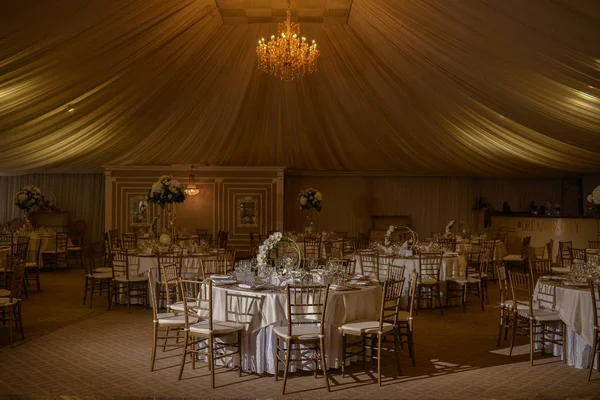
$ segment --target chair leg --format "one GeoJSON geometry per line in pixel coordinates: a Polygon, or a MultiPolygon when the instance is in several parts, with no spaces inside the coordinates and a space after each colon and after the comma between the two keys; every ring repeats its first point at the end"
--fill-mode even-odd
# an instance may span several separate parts
{"type": "MultiPolygon", "coordinates": [[[[485,311],[484,308],[484,293],[482,289],[482,281],[480,280],[478,284],[481,306],[481,310],[482,312],[485,311]]],[[[487,283],[486,285],[486,294],[487,292],[487,283]]],[[[486,296],[487,298],[487,295],[486,296]]],[[[489,302],[489,299],[488,300],[489,302]]]]}
{"type": "Polygon", "coordinates": [[[238,333],[238,377],[241,377],[242,375],[242,365],[241,367],[242,361],[242,333],[240,330],[238,333]]]}
{"type": "Polygon", "coordinates": [[[408,337],[407,335],[408,341],[409,355],[411,356],[413,368],[414,367],[416,366],[416,358],[414,350],[414,340],[413,333],[410,327],[407,329],[408,337]]]}
{"type": "Polygon", "coordinates": [[[39,267],[36,267],[36,273],[35,271],[36,276],[37,292],[39,293],[41,289],[40,284],[39,267]]]}
{"type": "Polygon", "coordinates": [[[321,364],[323,369],[324,377],[326,384],[327,391],[330,392],[330,388],[327,369],[325,352],[324,339],[322,336],[320,339],[320,347],[319,351],[321,360],[321,364]]]}
{"type": "Polygon", "coordinates": [[[501,339],[502,337],[503,331],[505,328],[505,317],[504,315],[505,311],[502,307],[502,304],[501,306],[501,311],[500,309],[501,314],[500,319],[499,329],[497,341],[497,345],[495,346],[499,347],[501,343],[501,339]]]}
{"type": "Polygon", "coordinates": [[[381,386],[381,357],[382,343],[383,333],[379,333],[381,334],[378,334],[378,338],[377,359],[377,365],[378,381],[378,385],[381,386]]]}
{"type": "Polygon", "coordinates": [[[112,300],[111,287],[112,289],[112,283],[109,281],[107,285],[108,303],[108,311],[110,311],[111,310],[112,300]]]}
{"type": "Polygon", "coordinates": [[[92,277],[91,281],[91,285],[90,302],[90,309],[92,308],[93,302],[94,292],[96,284],[95,280],[92,277]]]}
{"type": "Polygon", "coordinates": [[[87,294],[88,290],[88,279],[86,276],[85,280],[85,284],[83,300],[83,305],[85,305],[86,301],[87,294]]]}
{"type": "MultiPolygon", "coordinates": [[[[442,296],[441,287],[439,281],[436,285],[437,291],[438,299],[440,310],[440,314],[443,315],[442,296]]],[[[433,296],[433,288],[431,288],[432,294],[432,298],[433,296]]]]}
{"type": "Polygon", "coordinates": [[[184,343],[184,347],[183,351],[181,364],[179,373],[178,380],[181,380],[184,369],[188,346],[189,340],[189,332],[185,331],[184,343]]]}
{"type": "Polygon", "coordinates": [[[599,336],[598,332],[595,332],[592,349],[592,355],[591,357],[589,369],[587,377],[587,381],[591,381],[591,375],[594,368],[595,357],[596,357],[598,345],[598,336],[599,336]]]}
{"type": "Polygon", "coordinates": [[[14,347],[13,328],[13,312],[11,308],[13,306],[9,306],[8,309],[8,314],[9,330],[10,346],[11,348],[14,347]]]}
{"type": "Polygon", "coordinates": [[[463,313],[466,313],[466,306],[467,298],[468,284],[465,283],[463,286],[462,306],[463,313]]]}
{"type": "Polygon", "coordinates": [[[130,283],[128,280],[126,285],[127,297],[127,308],[129,314],[131,311],[131,290],[130,283]]]}
{"type": "Polygon", "coordinates": [[[155,321],[154,325],[153,334],[153,343],[151,359],[151,372],[153,372],[154,368],[156,355],[157,339],[158,324],[155,321]]]}
{"type": "Polygon", "coordinates": [[[517,320],[517,316],[515,311],[513,311],[514,316],[513,321],[513,330],[511,340],[509,353],[509,357],[512,356],[512,353],[516,336],[517,320]]]}
{"type": "Polygon", "coordinates": [[[283,382],[282,395],[286,394],[285,393],[286,386],[287,382],[287,378],[291,353],[291,343],[289,340],[285,340],[286,345],[285,356],[285,362],[283,382]]]}
{"type": "Polygon", "coordinates": [[[276,334],[275,337],[275,371],[274,375],[275,381],[278,381],[279,369],[279,350],[278,348],[279,344],[279,340],[276,334]]]}
{"type": "Polygon", "coordinates": [[[420,299],[421,291],[421,287],[419,284],[416,289],[416,299],[413,301],[417,302],[414,304],[415,315],[418,315],[420,299]]]}
{"type": "Polygon", "coordinates": [[[401,369],[399,356],[399,351],[398,346],[399,342],[398,331],[394,329],[394,349],[396,361],[398,376],[401,376],[401,369]]]}
{"type": "Polygon", "coordinates": [[[211,367],[211,386],[214,390],[215,386],[215,369],[214,348],[214,339],[212,335],[209,335],[208,343],[209,347],[209,363],[211,367]]]}
{"type": "MultiPolygon", "coordinates": [[[[534,337],[535,333],[534,328],[534,320],[530,318],[529,325],[530,345],[530,364],[531,368],[533,365],[533,361],[534,343],[534,337]]],[[[542,348],[543,350],[544,343],[542,340],[542,348]]]]}
{"type": "Polygon", "coordinates": [[[341,346],[342,350],[342,361],[341,368],[342,378],[346,377],[345,376],[345,370],[346,350],[346,335],[343,331],[342,334],[342,342],[341,346]]]}
{"type": "Polygon", "coordinates": [[[563,321],[562,326],[562,350],[564,363],[567,364],[567,351],[566,347],[567,341],[567,327],[565,323],[563,321]]]}

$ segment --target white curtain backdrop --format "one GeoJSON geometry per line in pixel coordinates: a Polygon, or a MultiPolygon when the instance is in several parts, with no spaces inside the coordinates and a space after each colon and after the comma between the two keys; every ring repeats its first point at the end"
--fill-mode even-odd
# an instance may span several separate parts
{"type": "Polygon", "coordinates": [[[0,207],[0,222],[6,223],[14,218],[23,218],[23,213],[15,204],[15,195],[23,186],[32,185],[38,186],[46,198],[55,197],[56,203],[59,208],[69,212],[69,219],[71,227],[76,220],[84,220],[86,224],[85,240],[89,243],[91,241],[101,241],[104,228],[104,174],[30,174],[17,176],[0,176],[0,196],[2,207],[0,207]]]}
{"type": "MultiPolygon", "coordinates": [[[[4,3],[0,21],[0,171],[10,172],[99,170],[105,164],[143,165],[206,164],[234,166],[281,165],[301,170],[370,171],[396,171],[406,175],[530,177],[594,173],[600,172],[600,1],[594,0],[354,0],[347,24],[301,23],[302,34],[317,41],[322,52],[318,72],[298,82],[282,82],[256,70],[255,47],[258,39],[276,33],[276,24],[223,25],[216,0],[61,0],[23,0],[4,3]]],[[[271,0],[241,2],[249,7],[259,3],[269,7],[271,0]]]]}

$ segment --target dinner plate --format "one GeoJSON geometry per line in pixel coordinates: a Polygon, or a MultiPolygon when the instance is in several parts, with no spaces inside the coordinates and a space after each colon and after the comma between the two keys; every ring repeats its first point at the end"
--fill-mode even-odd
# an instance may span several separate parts
{"type": "Polygon", "coordinates": [[[218,280],[224,280],[222,279],[229,280],[232,278],[230,275],[229,275],[214,274],[210,275],[210,278],[218,280]]]}
{"type": "Polygon", "coordinates": [[[237,285],[239,288],[251,290],[261,290],[267,287],[263,284],[253,284],[241,283],[237,285]]]}
{"type": "Polygon", "coordinates": [[[351,288],[347,286],[344,285],[332,284],[329,286],[330,290],[337,291],[341,291],[350,290],[351,288]]]}
{"type": "Polygon", "coordinates": [[[216,279],[218,280],[213,280],[213,285],[218,286],[236,284],[237,282],[237,280],[233,279],[216,279]]]}
{"type": "Polygon", "coordinates": [[[360,281],[356,280],[352,280],[347,282],[349,285],[360,286],[368,286],[372,283],[370,281],[366,281],[362,280],[360,281]]]}

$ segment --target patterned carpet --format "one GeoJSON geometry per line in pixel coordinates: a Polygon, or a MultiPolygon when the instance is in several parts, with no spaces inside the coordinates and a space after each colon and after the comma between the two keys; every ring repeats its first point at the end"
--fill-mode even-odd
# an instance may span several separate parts
{"type": "MultiPolygon", "coordinates": [[[[210,375],[204,363],[194,371],[187,367],[182,381],[177,380],[180,350],[160,354],[156,372],[149,372],[152,333],[150,310],[136,305],[128,315],[126,307],[120,306],[106,312],[106,296],[96,299],[92,310],[82,305],[83,273],[78,270],[42,273],[42,293],[30,293],[23,303],[26,339],[10,349],[7,329],[0,330],[0,399],[58,399],[67,400],[90,399],[276,398],[281,397],[281,381],[275,382],[272,376],[261,376],[245,373],[238,379],[237,373],[222,369],[217,370],[217,389],[210,389],[210,375]]],[[[402,355],[403,376],[397,377],[392,355],[383,359],[384,382],[382,387],[376,386],[376,370],[363,371],[360,364],[353,365],[344,379],[336,369],[331,371],[331,393],[326,392],[321,374],[316,381],[311,374],[291,374],[285,398],[315,399],[320,398],[358,399],[411,398],[600,398],[600,372],[594,372],[592,383],[585,382],[587,371],[567,366],[556,357],[535,355],[535,367],[529,367],[527,339],[519,338],[515,356],[507,357],[503,351],[495,346],[499,310],[494,304],[497,286],[491,285],[492,304],[481,313],[474,298],[464,315],[459,307],[448,308],[442,317],[437,310],[422,310],[415,321],[417,366],[412,368],[406,350],[402,355]]]]}

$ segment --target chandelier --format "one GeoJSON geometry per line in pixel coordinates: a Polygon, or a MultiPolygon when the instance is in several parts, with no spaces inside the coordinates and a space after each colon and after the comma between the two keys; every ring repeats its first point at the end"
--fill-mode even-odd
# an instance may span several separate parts
{"type": "Polygon", "coordinates": [[[196,187],[195,182],[195,177],[193,173],[193,164],[191,167],[191,174],[190,172],[188,183],[185,188],[184,191],[186,195],[191,197],[195,196],[199,194],[199,189],[196,187]]]}
{"type": "Polygon", "coordinates": [[[280,78],[287,81],[296,79],[301,76],[311,74],[317,70],[317,60],[320,53],[317,47],[315,40],[312,40],[312,44],[308,44],[305,37],[299,37],[300,32],[300,28],[298,23],[291,22],[291,0],[287,1],[287,14],[286,21],[278,24],[278,38],[273,34],[267,43],[264,38],[258,41],[257,51],[258,68],[264,72],[280,78]]]}

